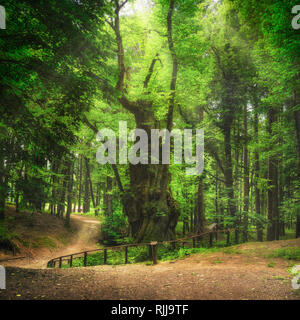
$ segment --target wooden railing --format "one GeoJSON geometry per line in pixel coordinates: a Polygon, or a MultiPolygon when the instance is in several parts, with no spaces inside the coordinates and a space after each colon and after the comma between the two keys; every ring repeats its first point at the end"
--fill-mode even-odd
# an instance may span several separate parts
{"type": "Polygon", "coordinates": [[[213,247],[213,240],[214,236],[218,233],[226,233],[227,236],[226,243],[228,246],[230,242],[230,232],[235,229],[229,229],[227,230],[212,230],[199,234],[191,235],[183,238],[172,240],[159,242],[155,241],[148,243],[144,243],[126,244],[118,246],[114,246],[80,252],[62,256],[51,259],[47,264],[48,268],[62,267],[64,261],[67,261],[68,267],[73,267],[73,263],[74,259],[83,258],[83,266],[86,267],[88,254],[103,251],[104,255],[103,264],[107,264],[107,254],[108,250],[117,250],[124,249],[124,263],[127,264],[128,262],[128,249],[134,247],[147,246],[149,249],[149,258],[153,260],[153,264],[157,264],[158,261],[157,256],[157,250],[158,246],[166,244],[171,244],[173,251],[176,247],[176,243],[181,243],[183,247],[190,240],[192,240],[192,247],[195,248],[197,240],[201,239],[208,234],[209,238],[209,247],[213,247]]]}
{"type": "Polygon", "coordinates": [[[9,258],[1,259],[0,262],[4,262],[13,260],[24,259],[29,257],[27,256],[23,256],[19,257],[9,258]]]}

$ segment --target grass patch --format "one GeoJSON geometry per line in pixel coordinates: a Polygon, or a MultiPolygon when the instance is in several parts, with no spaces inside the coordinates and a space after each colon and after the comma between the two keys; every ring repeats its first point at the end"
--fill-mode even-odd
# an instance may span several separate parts
{"type": "Polygon", "coordinates": [[[211,263],[215,264],[219,264],[224,262],[225,261],[217,260],[211,263]]]}
{"type": "Polygon", "coordinates": [[[104,219],[104,217],[102,215],[98,214],[98,216],[95,216],[94,210],[88,212],[87,213],[77,212],[72,212],[71,214],[84,216],[91,217],[95,219],[100,220],[100,221],[104,219]]]}
{"type": "Polygon", "coordinates": [[[69,240],[67,236],[60,236],[55,238],[65,246],[69,243],[69,240]]]}
{"type": "Polygon", "coordinates": [[[40,237],[34,240],[33,244],[32,242],[32,247],[35,248],[45,247],[48,248],[57,248],[57,245],[55,241],[50,238],[46,236],[44,237],[40,237]]]}
{"type": "Polygon", "coordinates": [[[198,248],[190,248],[184,247],[186,248],[179,248],[174,250],[173,251],[171,247],[167,246],[162,246],[158,248],[158,259],[162,261],[166,261],[178,259],[183,259],[193,254],[206,254],[214,252],[219,252],[221,248],[204,248],[206,247],[198,248]]]}
{"type": "Polygon", "coordinates": [[[275,262],[271,261],[271,262],[267,264],[267,267],[273,268],[275,266],[275,262]]]}
{"type": "Polygon", "coordinates": [[[223,251],[224,253],[229,254],[242,254],[242,251],[236,248],[232,247],[227,247],[229,248],[225,248],[223,251]]]}
{"type": "Polygon", "coordinates": [[[282,248],[274,250],[268,255],[268,258],[280,258],[288,260],[300,260],[300,248],[296,248],[282,248]]]}

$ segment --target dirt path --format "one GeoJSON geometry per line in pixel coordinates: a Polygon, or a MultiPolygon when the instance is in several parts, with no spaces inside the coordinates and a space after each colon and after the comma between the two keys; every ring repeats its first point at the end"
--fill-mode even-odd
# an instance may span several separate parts
{"type": "Polygon", "coordinates": [[[71,242],[66,246],[51,249],[47,248],[36,250],[33,252],[32,257],[20,260],[16,260],[4,262],[2,262],[2,265],[7,266],[13,266],[25,268],[36,268],[41,269],[46,268],[47,262],[53,258],[59,256],[66,255],[71,253],[83,251],[93,249],[97,247],[99,239],[100,233],[99,227],[100,221],[94,218],[85,216],[71,214],[71,224],[76,228],[76,234],[71,242]]]}
{"type": "MultiPolygon", "coordinates": [[[[155,266],[142,264],[115,266],[104,266],[67,269],[48,269],[44,270],[13,268],[7,268],[7,290],[0,291],[0,299],[129,299],[147,299],[187,299],[196,300],[207,299],[211,300],[228,299],[241,299],[300,300],[300,290],[293,290],[291,284],[292,275],[287,271],[292,262],[278,258],[273,258],[274,266],[268,267],[270,260],[256,253],[258,249],[264,250],[261,244],[255,245],[244,244],[240,248],[240,253],[215,252],[208,254],[196,254],[182,260],[162,262],[155,266]]],[[[299,241],[288,240],[289,245],[299,246],[299,241]]],[[[288,241],[276,244],[284,246],[288,241]]],[[[262,245],[267,247],[267,242],[262,245]]],[[[274,246],[274,242],[269,245],[274,246]]]]}

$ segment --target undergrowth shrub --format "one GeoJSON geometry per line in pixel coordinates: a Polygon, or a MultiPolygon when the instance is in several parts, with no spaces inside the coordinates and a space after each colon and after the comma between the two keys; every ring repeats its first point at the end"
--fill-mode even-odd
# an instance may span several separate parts
{"type": "Polygon", "coordinates": [[[274,250],[271,254],[268,255],[268,257],[278,258],[282,258],[288,260],[300,260],[300,248],[296,248],[282,248],[274,250]]]}

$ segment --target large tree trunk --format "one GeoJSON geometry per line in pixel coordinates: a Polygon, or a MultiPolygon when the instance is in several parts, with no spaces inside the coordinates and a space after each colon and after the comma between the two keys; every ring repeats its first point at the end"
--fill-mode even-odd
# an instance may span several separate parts
{"type": "MultiPolygon", "coordinates": [[[[179,216],[179,208],[172,196],[169,185],[170,181],[170,175],[168,169],[169,165],[165,164],[130,164],[130,194],[125,194],[125,209],[131,229],[132,236],[138,241],[161,240],[175,239],[175,229],[179,216]]],[[[148,135],[148,149],[150,152],[151,140],[151,129],[159,128],[159,124],[156,120],[150,107],[143,106],[135,114],[136,124],[137,128],[144,129],[148,135]]],[[[149,155],[148,161],[151,160],[149,155]]]]}
{"type": "MultiPolygon", "coordinates": [[[[179,215],[179,209],[172,196],[169,185],[170,181],[169,165],[155,164],[129,164],[130,180],[130,186],[128,191],[124,190],[122,186],[116,165],[112,165],[120,191],[125,213],[127,215],[131,230],[132,236],[139,242],[143,241],[172,239],[175,238],[175,229],[179,215]]],[[[119,77],[117,83],[116,88],[120,93],[119,101],[123,107],[132,113],[135,117],[137,128],[146,130],[148,137],[151,137],[150,130],[161,128],[152,111],[152,103],[149,101],[137,101],[133,102],[128,100],[125,94],[124,81],[125,77],[124,50],[120,29],[120,23],[119,14],[121,9],[127,1],[122,2],[115,0],[115,14],[114,21],[107,21],[115,33],[118,50],[118,59],[119,77]]],[[[175,95],[178,65],[176,55],[173,47],[172,24],[172,17],[175,1],[171,0],[170,1],[167,19],[168,43],[172,61],[172,75],[170,85],[170,96],[167,116],[164,123],[164,127],[171,131],[173,122],[174,99],[175,95]]],[[[157,56],[156,56],[152,62],[144,83],[144,89],[147,90],[157,56]]]]}

